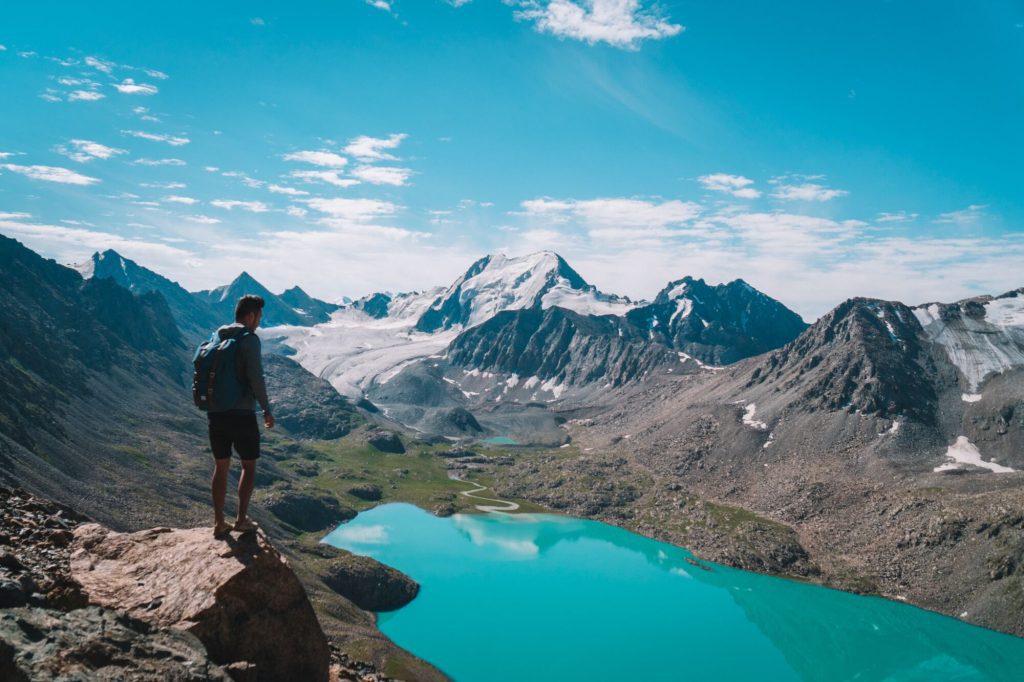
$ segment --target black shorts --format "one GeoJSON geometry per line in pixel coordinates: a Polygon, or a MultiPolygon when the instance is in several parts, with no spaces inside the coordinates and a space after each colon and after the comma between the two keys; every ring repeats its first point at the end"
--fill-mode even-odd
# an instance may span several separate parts
{"type": "Polygon", "coordinates": [[[215,459],[226,459],[231,457],[232,444],[242,460],[254,460],[260,457],[260,432],[255,412],[242,414],[224,413],[208,413],[210,445],[215,459]]]}

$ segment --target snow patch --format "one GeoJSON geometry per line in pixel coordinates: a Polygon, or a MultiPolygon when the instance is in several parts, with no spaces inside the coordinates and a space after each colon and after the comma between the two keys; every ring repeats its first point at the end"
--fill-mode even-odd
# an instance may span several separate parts
{"type": "Polygon", "coordinates": [[[554,377],[544,382],[540,387],[542,390],[547,391],[553,394],[555,400],[557,400],[565,390],[565,385],[558,383],[558,379],[554,377]]]}
{"type": "Polygon", "coordinates": [[[708,365],[684,352],[677,351],[679,358],[683,361],[690,360],[697,364],[700,368],[716,372],[726,369],[727,367],[708,365]]]}
{"type": "Polygon", "coordinates": [[[934,472],[939,472],[958,469],[965,465],[971,465],[987,469],[996,473],[1013,473],[1014,469],[991,462],[983,461],[979,449],[964,436],[959,436],[954,444],[950,445],[947,450],[946,455],[949,461],[935,468],[934,472]]]}
{"type": "Polygon", "coordinates": [[[681,298],[676,301],[676,309],[672,315],[669,322],[670,327],[678,317],[687,318],[691,313],[693,308],[693,304],[691,300],[687,298],[681,298]]]}
{"type": "Polygon", "coordinates": [[[961,398],[963,402],[972,403],[980,401],[983,395],[974,393],[970,394],[966,393],[962,393],[961,398]]]}
{"type": "Polygon", "coordinates": [[[755,420],[754,416],[756,412],[756,403],[751,403],[745,406],[745,412],[742,419],[744,425],[752,427],[758,430],[767,430],[767,425],[764,421],[755,420]]]}

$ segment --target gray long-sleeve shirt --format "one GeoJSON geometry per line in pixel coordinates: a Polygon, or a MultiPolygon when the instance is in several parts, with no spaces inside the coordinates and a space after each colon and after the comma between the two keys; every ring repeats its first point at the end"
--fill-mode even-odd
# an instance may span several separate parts
{"type": "MultiPolygon", "coordinates": [[[[257,401],[264,413],[269,413],[270,409],[262,366],[261,355],[261,342],[256,334],[252,333],[242,338],[238,346],[238,370],[239,378],[246,386],[240,399],[228,412],[233,413],[250,413],[255,411],[255,405],[257,401]]],[[[218,336],[221,340],[234,337],[246,329],[243,324],[237,322],[218,328],[218,336]]]]}

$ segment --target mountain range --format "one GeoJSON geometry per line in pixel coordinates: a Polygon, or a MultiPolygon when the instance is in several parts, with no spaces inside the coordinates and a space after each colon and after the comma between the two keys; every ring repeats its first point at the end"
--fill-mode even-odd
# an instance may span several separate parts
{"type": "MultiPolygon", "coordinates": [[[[736,566],[812,579],[847,590],[884,594],[1007,632],[1024,635],[1024,453],[1024,289],[952,302],[916,304],[860,298],[846,300],[811,324],[742,280],[716,285],[685,276],[668,283],[651,302],[600,292],[551,251],[513,258],[498,255],[481,258],[453,283],[419,292],[377,292],[338,306],[310,298],[297,288],[275,296],[245,273],[225,287],[195,294],[111,251],[93,256],[87,279],[4,238],[1,289],[13,303],[2,314],[2,379],[13,398],[0,407],[3,479],[74,500],[113,517],[135,513],[117,495],[119,476],[140,484],[150,467],[123,445],[127,437],[159,448],[171,468],[193,466],[178,452],[204,447],[185,393],[188,347],[222,321],[237,294],[260,293],[268,299],[264,346],[280,352],[267,365],[296,409],[288,427],[313,439],[338,438],[362,419],[399,429],[417,439],[480,444],[491,436],[539,446],[535,452],[486,469],[497,493],[575,515],[604,520],[694,549],[703,556],[736,566]]],[[[153,483],[167,494],[164,504],[188,506],[196,493],[170,479],[153,483]]],[[[286,476],[271,464],[268,476],[286,476]]]]}

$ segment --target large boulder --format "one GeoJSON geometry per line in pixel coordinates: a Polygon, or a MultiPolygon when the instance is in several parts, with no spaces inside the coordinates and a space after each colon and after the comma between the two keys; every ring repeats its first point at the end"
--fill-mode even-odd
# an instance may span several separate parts
{"type": "Polygon", "coordinates": [[[397,433],[390,431],[377,431],[372,433],[367,437],[367,442],[373,447],[380,451],[389,453],[400,454],[405,452],[405,447],[397,433]]]}
{"type": "Polygon", "coordinates": [[[354,518],[356,514],[355,510],[340,504],[338,500],[331,495],[318,493],[313,494],[283,489],[268,492],[261,495],[258,501],[260,506],[270,511],[282,521],[301,531],[311,532],[323,530],[354,518]]]}
{"type": "Polygon", "coordinates": [[[254,665],[259,680],[327,680],[329,659],[328,643],[302,586],[284,558],[260,531],[215,540],[209,528],[187,529],[158,528],[132,533],[116,533],[97,524],[85,524],[75,529],[70,566],[72,578],[79,583],[91,604],[122,610],[132,617],[158,627],[169,627],[193,634],[204,644],[211,660],[221,665],[245,661],[254,665]]]}

